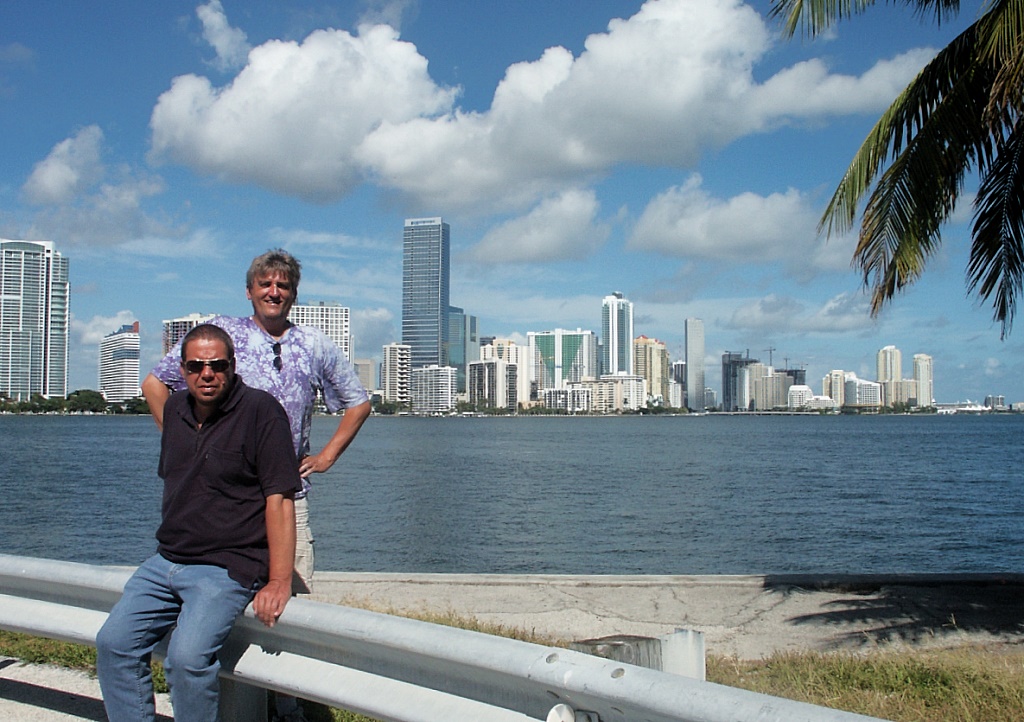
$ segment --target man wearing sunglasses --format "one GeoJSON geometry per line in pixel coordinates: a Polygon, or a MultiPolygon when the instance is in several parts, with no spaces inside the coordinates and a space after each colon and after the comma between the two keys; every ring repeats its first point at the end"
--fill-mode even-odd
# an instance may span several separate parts
{"type": "Polygon", "coordinates": [[[113,722],[156,719],[150,663],[154,646],[170,635],[164,664],[176,720],[209,720],[218,719],[219,688],[217,655],[238,616],[252,600],[254,613],[266,626],[273,626],[291,597],[295,540],[294,495],[302,490],[287,417],[280,404],[269,394],[248,387],[235,375],[233,343],[224,329],[203,324],[190,331],[183,342],[179,366],[187,390],[171,395],[164,408],[159,475],[164,481],[161,523],[157,531],[157,553],[144,562],[125,585],[124,593],[97,635],[97,669],[108,717],[113,722]]]}
{"type": "MultiPolygon", "coordinates": [[[[301,267],[299,261],[285,251],[279,249],[266,252],[253,260],[246,274],[246,294],[254,312],[248,317],[217,316],[209,321],[229,332],[235,344],[237,372],[249,386],[267,391],[281,403],[288,415],[304,488],[295,498],[296,528],[296,593],[310,592],[314,568],[313,537],[309,527],[307,494],[311,491],[311,474],[327,472],[352,442],[371,410],[369,398],[352,366],[333,342],[320,330],[290,323],[288,315],[297,298],[301,267]],[[310,446],[310,431],[318,390],[329,412],[345,411],[327,444],[314,454],[310,446]]],[[[163,424],[163,408],[171,389],[181,389],[184,384],[177,359],[179,351],[175,346],[142,382],[142,390],[158,427],[163,424]]],[[[278,713],[281,720],[302,720],[300,708],[294,707],[290,698],[278,696],[278,713]]]]}

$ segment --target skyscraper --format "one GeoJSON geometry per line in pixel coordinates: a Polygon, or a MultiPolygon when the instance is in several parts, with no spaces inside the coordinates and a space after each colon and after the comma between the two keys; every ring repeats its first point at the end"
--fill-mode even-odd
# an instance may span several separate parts
{"type": "Polygon", "coordinates": [[[350,309],[337,303],[330,303],[321,301],[313,304],[296,304],[290,309],[289,320],[294,324],[314,327],[325,333],[342,352],[347,360],[352,360],[352,351],[350,317],[350,309]]]}
{"type": "Polygon", "coordinates": [[[492,338],[489,343],[480,345],[479,356],[480,360],[485,360],[499,359],[517,367],[516,377],[517,381],[516,399],[518,403],[527,404],[531,398],[529,351],[528,346],[518,345],[515,341],[505,338],[492,338]]]}
{"type": "Polygon", "coordinates": [[[556,329],[548,332],[528,332],[530,379],[538,393],[546,388],[564,389],[567,383],[581,381],[585,378],[597,378],[597,339],[592,331],[580,329],[573,331],[556,329]]]}
{"type": "Polygon", "coordinates": [[[418,414],[435,414],[448,412],[455,407],[456,399],[456,370],[452,367],[429,366],[413,369],[411,382],[412,402],[412,410],[418,414]]]}
{"type": "Polygon", "coordinates": [[[24,241],[0,239],[0,388],[0,392],[17,401],[29,400],[34,393],[47,397],[63,397],[67,394],[69,302],[68,259],[54,249],[53,243],[48,241],[24,241]]]}
{"type": "Polygon", "coordinates": [[[402,343],[411,347],[411,363],[413,369],[431,365],[448,366],[449,316],[450,233],[450,226],[439,217],[431,218],[405,219],[403,242],[402,343]]]}
{"type": "Polygon", "coordinates": [[[902,366],[901,351],[892,345],[888,345],[879,350],[877,354],[877,381],[881,387],[881,402],[883,406],[890,406],[897,400],[896,385],[902,378],[902,366]]]}
{"type": "Polygon", "coordinates": [[[831,370],[822,380],[822,396],[826,396],[834,400],[837,408],[842,408],[845,404],[845,389],[846,373],[842,370],[831,370]]]}
{"type": "Polygon", "coordinates": [[[753,359],[746,355],[726,351],[722,356],[722,410],[728,412],[742,410],[748,410],[740,406],[740,399],[748,390],[740,390],[740,381],[741,371],[745,366],[758,363],[758,359],[753,359]]]}
{"type": "Polygon", "coordinates": [[[452,306],[449,310],[449,327],[448,364],[457,369],[457,388],[460,393],[467,391],[467,364],[479,359],[480,347],[477,316],[465,314],[464,309],[452,306]]]}
{"type": "Polygon", "coordinates": [[[703,321],[695,318],[687,318],[684,325],[685,333],[686,379],[686,408],[695,411],[704,411],[705,372],[704,359],[705,345],[703,321]]]}
{"type": "Polygon", "coordinates": [[[665,344],[658,340],[642,335],[634,340],[634,352],[636,375],[646,379],[648,398],[662,405],[670,405],[669,384],[671,374],[669,354],[665,344]]]}
{"type": "Polygon", "coordinates": [[[384,401],[397,403],[402,405],[409,406],[412,400],[411,391],[411,374],[410,349],[407,345],[399,344],[388,344],[383,347],[383,358],[380,382],[384,401]]]}
{"type": "Polygon", "coordinates": [[[183,317],[162,320],[162,342],[163,354],[166,355],[180,339],[181,339],[194,327],[212,320],[216,316],[212,314],[207,314],[193,313],[183,317]]]}
{"type": "Polygon", "coordinates": [[[139,321],[132,324],[126,324],[116,331],[110,333],[101,340],[99,347],[99,389],[108,403],[120,403],[128,399],[138,397],[140,393],[139,375],[140,371],[140,346],[139,321]]]}
{"type": "Polygon", "coordinates": [[[613,293],[602,300],[602,345],[601,374],[625,374],[632,375],[634,371],[633,324],[633,304],[620,292],[613,293]]]}
{"type": "Polygon", "coordinates": [[[914,354],[913,359],[913,376],[916,387],[916,398],[918,407],[928,407],[934,405],[933,372],[933,360],[931,356],[926,354],[914,354]]]}

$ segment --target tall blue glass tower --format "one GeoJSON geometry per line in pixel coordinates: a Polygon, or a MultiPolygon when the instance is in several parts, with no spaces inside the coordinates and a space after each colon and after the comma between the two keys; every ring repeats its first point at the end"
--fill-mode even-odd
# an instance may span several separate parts
{"type": "Polygon", "coordinates": [[[430,218],[406,219],[403,236],[403,289],[402,312],[402,343],[411,348],[411,365],[413,369],[434,364],[448,366],[449,320],[450,232],[450,226],[439,217],[430,218]]]}

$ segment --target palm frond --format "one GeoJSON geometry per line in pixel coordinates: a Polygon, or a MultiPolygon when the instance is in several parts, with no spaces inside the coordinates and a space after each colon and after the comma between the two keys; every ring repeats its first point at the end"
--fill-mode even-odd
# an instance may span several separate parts
{"type": "Polygon", "coordinates": [[[1024,91],[1024,3],[1019,0],[999,0],[992,3],[979,21],[979,36],[984,40],[979,50],[985,62],[1000,70],[993,84],[989,112],[994,118],[1008,110],[1021,111],[1024,91]]]}
{"type": "MultiPolygon", "coordinates": [[[[933,107],[911,104],[903,109],[905,123],[895,128],[891,139],[896,157],[878,181],[865,206],[859,239],[852,262],[862,270],[864,283],[872,290],[871,306],[874,316],[900,290],[917,279],[940,242],[940,227],[952,213],[961,194],[966,173],[974,168],[988,167],[997,156],[995,148],[1000,136],[999,129],[985,124],[985,111],[994,71],[988,66],[970,62],[970,54],[952,86],[945,86],[940,100],[933,107]]],[[[935,86],[924,81],[929,74],[927,68],[902,97],[907,101],[918,95],[928,96],[935,86]]]]}
{"type": "MultiPolygon", "coordinates": [[[[848,231],[853,227],[861,200],[870,189],[882,166],[890,157],[895,158],[902,153],[907,142],[928,122],[936,108],[951,95],[964,92],[963,82],[975,66],[976,27],[972,25],[933,58],[881,116],[858,150],[841,180],[820,221],[819,229],[829,235],[848,231]]],[[[961,108],[962,117],[952,119],[951,133],[964,133],[970,124],[977,124],[973,106],[961,108]]],[[[955,105],[947,113],[957,113],[955,105]]]]}
{"type": "MultiPolygon", "coordinates": [[[[863,12],[875,4],[875,0],[772,0],[768,17],[782,20],[783,32],[784,37],[792,37],[799,28],[804,37],[814,37],[843,21],[863,12]]],[[[888,0],[894,3],[898,1],[913,9],[914,13],[922,17],[932,17],[939,26],[950,17],[959,14],[960,0],[888,0]]]]}
{"type": "Polygon", "coordinates": [[[937,25],[940,25],[951,17],[959,14],[960,4],[960,0],[902,0],[903,4],[912,8],[915,14],[923,18],[930,16],[934,19],[937,25]]]}
{"type": "Polygon", "coordinates": [[[1001,322],[1001,334],[1004,339],[1011,328],[1015,313],[1016,299],[1024,284],[1024,131],[1019,121],[1004,143],[999,147],[996,159],[983,177],[976,200],[971,254],[967,272],[969,292],[977,290],[981,299],[993,298],[994,320],[1001,322]]]}
{"type": "Polygon", "coordinates": [[[799,27],[805,37],[813,37],[830,28],[842,20],[849,19],[852,15],[861,13],[875,4],[875,0],[773,0],[769,12],[769,18],[782,20],[784,37],[792,37],[799,27]]]}

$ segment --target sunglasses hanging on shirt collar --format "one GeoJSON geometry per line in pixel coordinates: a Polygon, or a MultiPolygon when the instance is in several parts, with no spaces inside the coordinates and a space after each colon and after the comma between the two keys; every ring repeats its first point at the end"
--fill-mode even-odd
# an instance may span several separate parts
{"type": "Polygon", "coordinates": [[[275,355],[273,362],[274,368],[279,372],[281,371],[283,364],[281,353],[281,346],[280,342],[275,342],[272,347],[273,352],[275,355]]]}

